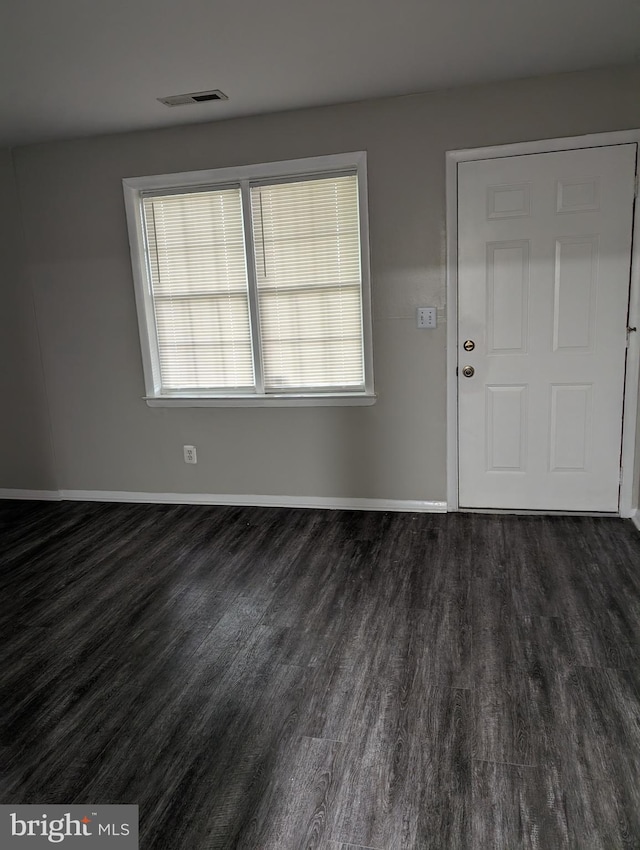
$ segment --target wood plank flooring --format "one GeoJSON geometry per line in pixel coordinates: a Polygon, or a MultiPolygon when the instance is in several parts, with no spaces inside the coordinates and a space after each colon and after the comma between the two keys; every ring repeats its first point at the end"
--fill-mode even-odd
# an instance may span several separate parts
{"type": "Polygon", "coordinates": [[[0,502],[1,565],[0,660],[1,701],[0,803],[139,803],[142,850],[450,850],[460,849],[606,850],[640,847],[640,535],[629,521],[602,518],[395,514],[278,509],[0,502]]]}

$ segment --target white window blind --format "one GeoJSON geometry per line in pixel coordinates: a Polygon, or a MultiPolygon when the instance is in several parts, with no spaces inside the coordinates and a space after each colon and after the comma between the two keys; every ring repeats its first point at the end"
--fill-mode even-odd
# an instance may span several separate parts
{"type": "Polygon", "coordinates": [[[198,172],[130,178],[123,180],[131,245],[147,401],[188,406],[310,404],[367,404],[373,401],[365,152],[198,172]]]}
{"type": "Polygon", "coordinates": [[[196,391],[253,387],[254,381],[241,195],[239,188],[150,197],[144,199],[144,217],[162,387],[163,391],[196,391]]]}
{"type": "Polygon", "coordinates": [[[251,188],[251,197],[258,298],[265,389],[275,391],[286,389],[356,389],[364,387],[360,245],[357,176],[353,175],[256,186],[251,188]]]}

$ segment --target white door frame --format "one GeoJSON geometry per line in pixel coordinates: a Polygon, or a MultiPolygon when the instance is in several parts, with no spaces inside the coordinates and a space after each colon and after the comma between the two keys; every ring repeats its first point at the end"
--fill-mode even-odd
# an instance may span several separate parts
{"type": "MultiPolygon", "coordinates": [[[[458,250],[457,205],[458,189],[457,166],[459,162],[632,143],[640,143],[640,129],[487,147],[446,152],[446,241],[447,263],[447,503],[448,511],[457,511],[459,506],[458,477],[458,381],[456,373],[458,362],[458,284],[457,261],[458,250]]],[[[634,517],[636,507],[632,502],[636,448],[635,443],[639,410],[638,403],[638,384],[640,376],[640,204],[637,200],[635,205],[631,268],[629,325],[638,328],[638,332],[629,334],[628,341],[622,433],[621,481],[619,515],[623,517],[634,517]]]]}

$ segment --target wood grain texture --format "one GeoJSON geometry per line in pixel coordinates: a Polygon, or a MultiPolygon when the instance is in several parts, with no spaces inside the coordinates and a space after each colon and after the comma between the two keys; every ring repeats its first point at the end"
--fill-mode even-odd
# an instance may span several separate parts
{"type": "Polygon", "coordinates": [[[0,801],[10,803],[139,803],[143,850],[428,850],[432,848],[636,848],[640,842],[640,536],[630,522],[600,518],[431,515],[225,507],[7,502],[0,504],[1,564],[0,657],[0,801]]]}
{"type": "Polygon", "coordinates": [[[553,769],[524,767],[475,760],[473,767],[472,796],[473,808],[472,842],[469,846],[492,850],[504,848],[525,848],[531,850],[542,848],[553,848],[559,850],[569,847],[569,839],[565,803],[558,776],[553,769]]]}

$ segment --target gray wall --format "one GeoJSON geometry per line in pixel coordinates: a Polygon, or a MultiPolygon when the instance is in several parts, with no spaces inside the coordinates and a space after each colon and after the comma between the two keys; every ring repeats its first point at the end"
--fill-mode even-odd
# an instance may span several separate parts
{"type": "Polygon", "coordinates": [[[60,488],[74,489],[445,500],[445,324],[431,332],[415,328],[414,309],[417,305],[445,305],[445,230],[444,151],[450,149],[640,127],[640,66],[636,67],[572,74],[194,126],[27,147],[14,151],[25,226],[28,275],[35,294],[60,488]],[[374,360],[378,403],[365,408],[205,409],[149,409],[142,399],[144,390],[121,183],[122,177],[226,166],[359,150],[368,150],[374,327],[374,360]],[[184,442],[198,447],[198,466],[185,466],[181,456],[184,442]]]}
{"type": "Polygon", "coordinates": [[[24,259],[24,248],[12,158],[10,150],[0,149],[0,444],[0,488],[51,489],[55,487],[52,461],[50,433],[32,298],[25,280],[24,259]]]}

